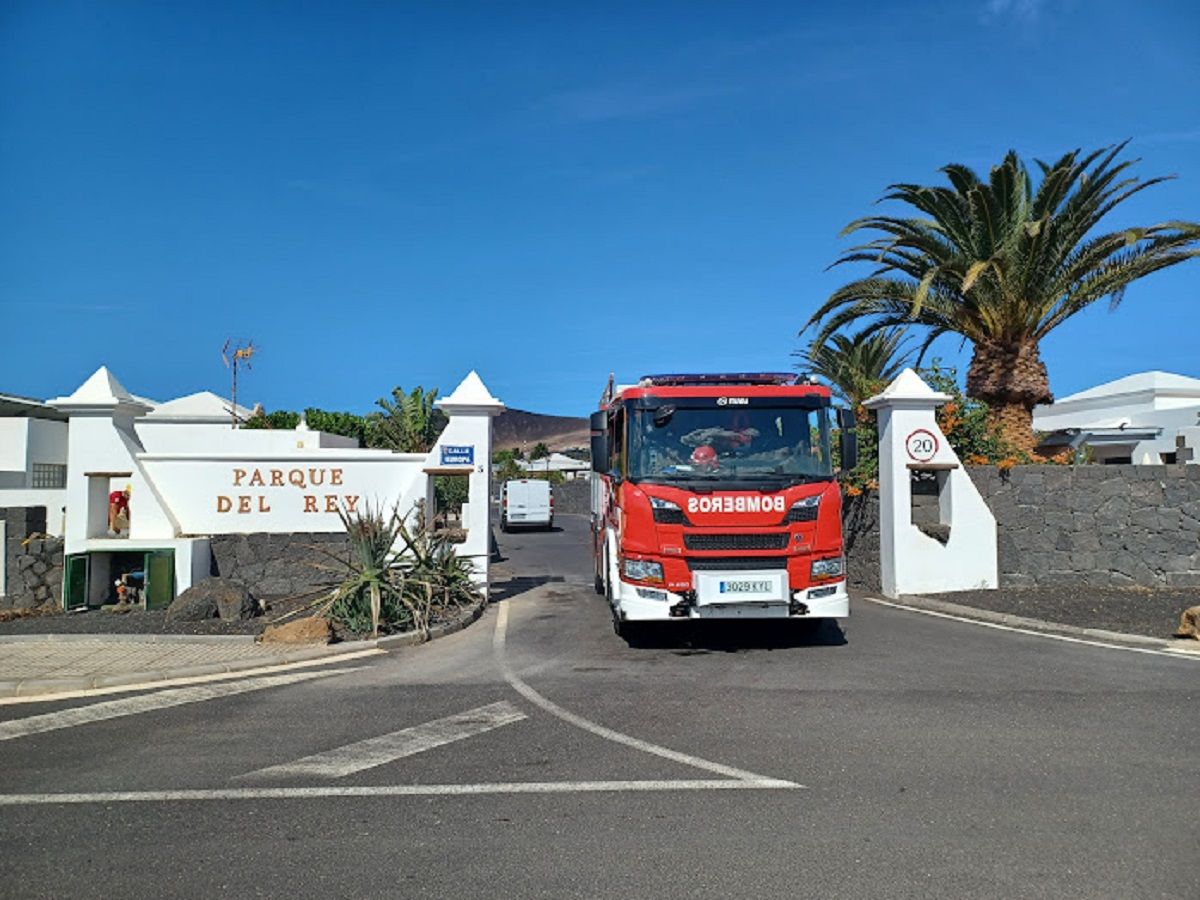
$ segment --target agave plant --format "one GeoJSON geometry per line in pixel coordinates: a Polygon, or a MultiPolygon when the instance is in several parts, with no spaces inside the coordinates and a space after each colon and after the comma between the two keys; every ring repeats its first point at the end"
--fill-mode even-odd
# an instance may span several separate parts
{"type": "Polygon", "coordinates": [[[1094,233],[1106,216],[1125,200],[1167,178],[1141,179],[1128,171],[1137,160],[1117,161],[1125,143],[1084,154],[1074,150],[1051,164],[1037,162],[1041,177],[1037,184],[1015,152],[1010,152],[985,181],[964,165],[952,164],[942,168],[950,186],[892,185],[883,199],[903,202],[918,212],[916,217],[869,216],[852,222],[842,233],[875,232],[877,236],[848,250],[834,265],[863,262],[873,265],[875,271],[836,290],[804,326],[817,328],[814,343],[819,349],[847,324],[866,319],[865,335],[912,323],[929,328],[921,353],[939,336],[953,332],[974,344],[966,381],[968,395],[987,402],[993,418],[1013,446],[1027,450],[1033,446],[1032,411],[1035,405],[1052,401],[1047,370],[1040,357],[1039,342],[1075,314],[1106,297],[1116,308],[1131,282],[1200,254],[1200,224],[1176,220],[1100,234],[1094,233]]]}
{"type": "Polygon", "coordinates": [[[387,515],[369,507],[353,514],[339,511],[348,539],[350,553],[339,561],[340,582],[320,603],[331,617],[352,632],[364,632],[369,624],[371,636],[378,636],[381,626],[389,631],[414,630],[427,637],[431,618],[435,613],[448,612],[479,599],[480,594],[472,578],[472,567],[469,560],[458,557],[449,541],[431,534],[420,523],[411,530],[395,508],[387,515]]]}

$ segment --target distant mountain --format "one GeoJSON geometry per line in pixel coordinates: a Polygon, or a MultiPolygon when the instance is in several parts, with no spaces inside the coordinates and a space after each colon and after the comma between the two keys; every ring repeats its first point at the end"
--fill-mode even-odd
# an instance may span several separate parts
{"type": "Polygon", "coordinates": [[[544,415],[511,408],[502,413],[494,420],[493,433],[494,450],[520,448],[527,453],[539,442],[544,442],[553,452],[575,447],[589,447],[589,424],[587,418],[544,415]]]}

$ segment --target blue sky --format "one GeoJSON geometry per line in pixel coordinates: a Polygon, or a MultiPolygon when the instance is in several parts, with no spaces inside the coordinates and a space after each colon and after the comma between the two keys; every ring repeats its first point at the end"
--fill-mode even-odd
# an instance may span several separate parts
{"type": "MultiPolygon", "coordinates": [[[[954,160],[985,170],[1011,147],[1030,159],[1132,138],[1140,174],[1180,176],[1128,203],[1111,225],[1200,218],[1200,9],[1190,2],[999,0],[840,4],[778,3],[115,3],[5,2],[0,10],[0,318],[5,336],[0,391],[45,397],[69,391],[104,363],[133,391],[162,400],[201,389],[229,393],[219,350],[227,337],[252,338],[262,348],[238,398],[276,408],[367,409],[394,385],[451,388],[472,367],[508,405],[554,414],[587,414],[606,379],[656,371],[790,368],[806,316],[851,273],[825,269],[848,244],[837,235],[894,181],[938,181],[937,167],[954,160]]],[[[1200,377],[1200,260],[1137,283],[1114,314],[1102,305],[1075,318],[1042,347],[1057,395],[1152,367],[1200,377]]],[[[946,338],[935,352],[966,370],[957,342],[946,338]]]]}

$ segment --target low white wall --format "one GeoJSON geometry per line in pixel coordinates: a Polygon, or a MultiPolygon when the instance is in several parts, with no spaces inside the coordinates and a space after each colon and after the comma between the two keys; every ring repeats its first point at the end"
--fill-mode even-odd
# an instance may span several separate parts
{"type": "Polygon", "coordinates": [[[317,431],[284,429],[232,429],[229,424],[193,423],[146,418],[137,420],[135,427],[139,441],[147,453],[190,453],[201,447],[216,453],[263,454],[286,454],[298,451],[326,448],[358,448],[356,439],[317,431]]]}

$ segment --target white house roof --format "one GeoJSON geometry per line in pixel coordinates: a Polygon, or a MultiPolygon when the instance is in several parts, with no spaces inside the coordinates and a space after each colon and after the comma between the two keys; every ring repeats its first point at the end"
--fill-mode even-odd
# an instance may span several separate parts
{"type": "Polygon", "coordinates": [[[1059,399],[1055,405],[1084,400],[1105,399],[1122,395],[1152,393],[1156,395],[1185,396],[1194,396],[1200,400],[1200,379],[1175,374],[1162,371],[1150,371],[1126,376],[1059,399]]]}
{"type": "Polygon", "coordinates": [[[590,469],[590,462],[582,461],[557,452],[553,452],[547,457],[534,460],[517,460],[518,465],[525,470],[533,472],[540,471],[566,471],[590,469]]]}
{"type": "MultiPolygon", "coordinates": [[[[208,391],[201,391],[157,405],[145,418],[152,420],[186,420],[194,422],[210,422],[229,423],[234,406],[231,401],[208,391]]],[[[251,411],[239,405],[236,410],[239,419],[244,420],[251,416],[251,411]]]]}

